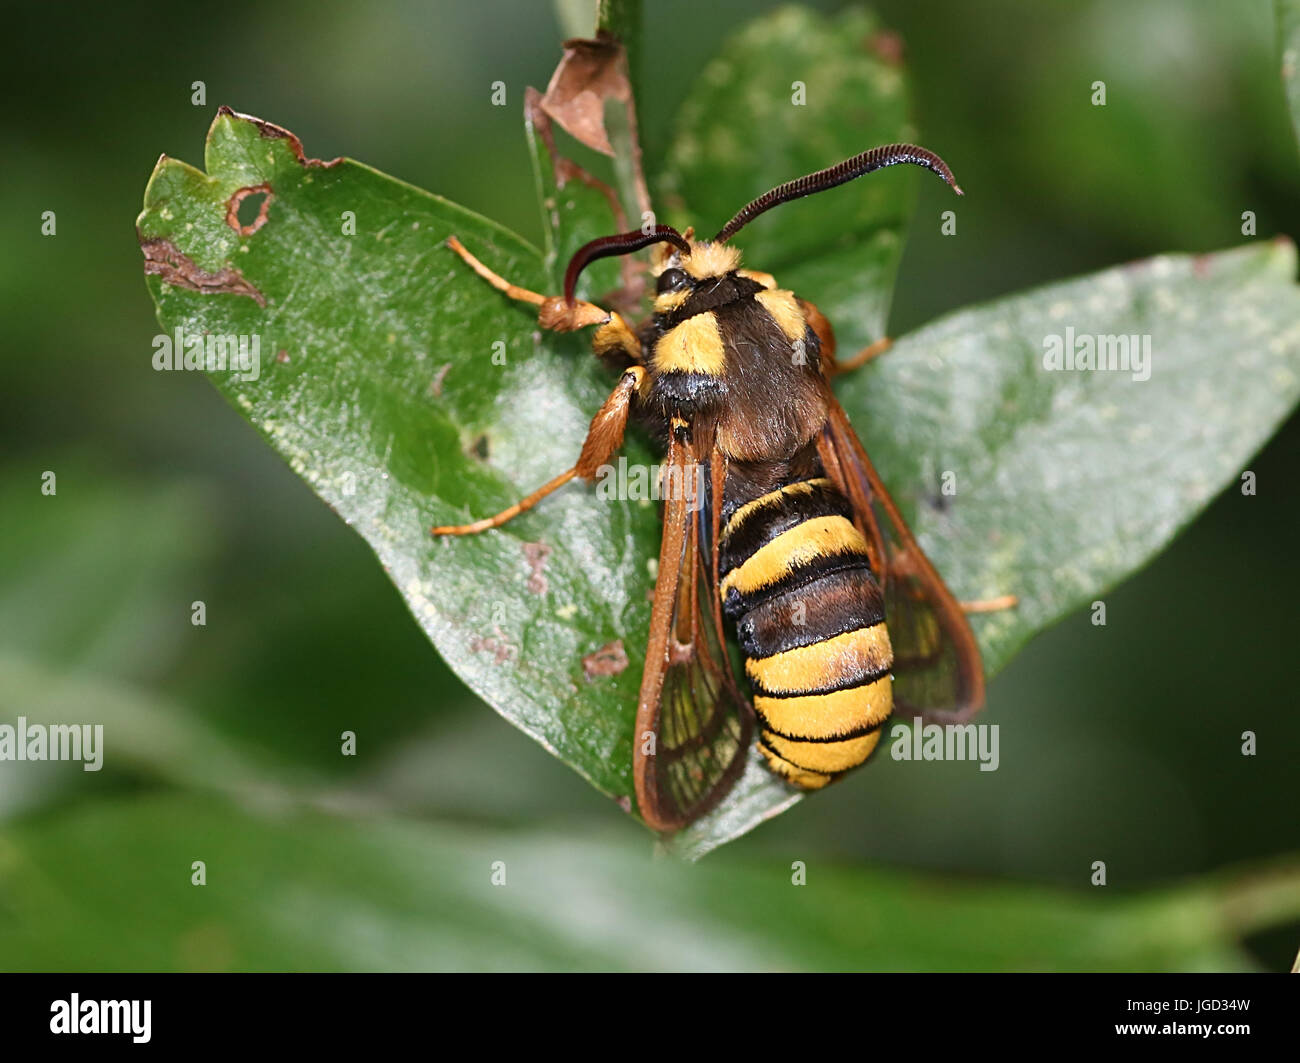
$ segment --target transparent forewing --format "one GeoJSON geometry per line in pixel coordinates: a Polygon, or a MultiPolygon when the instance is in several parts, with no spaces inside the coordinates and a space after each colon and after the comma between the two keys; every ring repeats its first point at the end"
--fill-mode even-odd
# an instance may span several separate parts
{"type": "Polygon", "coordinates": [[[737,687],[720,622],[713,554],[711,486],[706,466],[696,464],[689,440],[671,442],[664,484],[664,534],[638,718],[635,774],[641,811],[648,824],[663,831],[685,825],[715,806],[739,776],[752,733],[752,713],[737,687]]]}
{"type": "Polygon", "coordinates": [[[895,712],[903,716],[918,713],[932,718],[939,714],[972,711],[963,671],[963,663],[958,645],[945,629],[934,601],[932,585],[914,575],[901,573],[899,565],[891,564],[886,575],[884,594],[886,619],[894,651],[894,692],[895,712]]]}
{"type": "Polygon", "coordinates": [[[853,505],[855,517],[877,556],[871,560],[883,583],[886,620],[894,655],[894,711],[903,717],[915,712],[932,719],[969,716],[983,705],[983,671],[977,646],[962,609],[914,539],[884,487],[841,407],[833,397],[821,449],[828,474],[840,484],[853,505]]]}

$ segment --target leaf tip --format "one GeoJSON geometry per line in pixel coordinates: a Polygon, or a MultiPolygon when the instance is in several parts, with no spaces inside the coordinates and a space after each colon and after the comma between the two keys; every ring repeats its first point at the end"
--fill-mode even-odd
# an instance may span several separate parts
{"type": "MultiPolygon", "coordinates": [[[[207,140],[210,148],[215,137],[222,131],[238,123],[251,125],[263,139],[283,140],[299,164],[306,167],[329,169],[343,162],[343,157],[339,156],[327,161],[307,156],[300,138],[285,128],[252,115],[240,112],[224,104],[219,106],[208,133],[207,140]]],[[[208,170],[211,175],[213,168],[209,163],[208,170]]]]}

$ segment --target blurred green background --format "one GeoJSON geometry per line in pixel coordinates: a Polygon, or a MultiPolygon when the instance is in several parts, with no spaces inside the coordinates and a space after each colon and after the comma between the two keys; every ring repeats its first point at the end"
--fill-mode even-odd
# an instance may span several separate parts
{"type": "MultiPolygon", "coordinates": [[[[0,723],[20,715],[108,721],[106,769],[0,764],[0,967],[288,968],[315,967],[1100,967],[1290,965],[1300,938],[1294,873],[1273,891],[1266,868],[1292,868],[1300,853],[1295,777],[1300,725],[1294,682],[1300,420],[1294,417],[1255,462],[1258,496],[1228,492],[1150,568],[1109,595],[1105,629],[1079,614],[1037,639],[992,685],[985,722],[1002,723],[1001,769],[989,775],[959,762],[918,767],[885,759],[691,868],[651,863],[648,835],[462,687],[427,644],[362,541],[332,515],[199,374],[156,374],[149,365],[156,326],[131,222],[160,151],[201,165],[204,132],[221,103],[291,128],[314,157],[350,156],[493,217],[540,243],[532,174],[522,132],[522,87],[546,85],[564,33],[547,3],[315,4],[27,8],[9,17],[0,256],[4,381],[0,394],[0,723]],[[1269,911],[1229,926],[1226,938],[1167,949],[1184,931],[1142,935],[1171,911],[1195,923],[1218,918],[1197,906],[1229,880],[1269,911]],[[495,859],[514,869],[505,892],[487,883],[495,859]],[[489,107],[490,83],[506,82],[513,105],[489,107]],[[340,757],[338,734],[357,731],[360,756],[340,757]],[[194,859],[208,860],[208,887],[188,884],[194,859]],[[1109,886],[1089,887],[1092,861],[1107,861],[1109,886]],[[809,886],[789,887],[791,862],[807,863],[809,886]],[[207,626],[190,626],[190,602],[206,602],[207,626]],[[1258,756],[1240,756],[1245,729],[1258,734],[1258,756]],[[42,471],[58,473],[58,495],[40,494],[42,471]],[[57,211],[57,237],[40,235],[45,210],[57,211]],[[206,105],[191,104],[193,81],[206,82],[206,105]]],[[[921,142],[947,157],[965,188],[960,255],[941,254],[937,221],[945,190],[923,181],[892,311],[894,336],[962,305],[1157,252],[1213,250],[1242,243],[1241,211],[1257,213],[1259,238],[1300,233],[1300,164],[1279,85],[1272,3],[1175,0],[1038,3],[880,0],[871,6],[904,40],[921,142]],[[1107,82],[1108,106],[1088,104],[1093,81],[1107,82]]],[[[649,0],[642,121],[646,153],[659,157],[690,79],[728,32],[772,4],[649,0]]]]}

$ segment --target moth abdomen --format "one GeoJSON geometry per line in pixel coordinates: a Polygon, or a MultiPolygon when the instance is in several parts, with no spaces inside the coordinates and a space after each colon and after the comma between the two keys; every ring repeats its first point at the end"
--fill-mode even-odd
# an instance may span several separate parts
{"type": "Polygon", "coordinates": [[[722,531],[719,556],[720,591],[726,613],[734,620],[760,726],[760,748],[774,771],[798,786],[817,789],[865,761],[877,745],[881,728],[892,712],[891,672],[893,660],[880,589],[870,565],[866,541],[852,521],[849,501],[823,476],[785,483],[734,510],[722,531]]]}

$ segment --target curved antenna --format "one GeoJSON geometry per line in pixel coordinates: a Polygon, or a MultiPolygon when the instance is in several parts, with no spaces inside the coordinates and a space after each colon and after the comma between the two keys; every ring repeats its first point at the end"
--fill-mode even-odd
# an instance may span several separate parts
{"type": "Polygon", "coordinates": [[[574,305],[576,283],[583,269],[592,262],[600,258],[631,253],[653,244],[663,242],[670,242],[685,254],[690,255],[690,244],[676,229],[666,225],[657,225],[650,234],[640,230],[593,240],[579,248],[572,257],[566,271],[564,283],[564,299],[569,306],[574,305]]]}
{"type": "Polygon", "coordinates": [[[876,170],[902,163],[921,165],[939,175],[959,195],[963,194],[946,163],[937,155],[919,146],[908,144],[891,144],[869,150],[833,166],[780,185],[746,205],[720,231],[713,242],[717,244],[723,243],[756,217],[780,204],[832,188],[876,170]]]}

